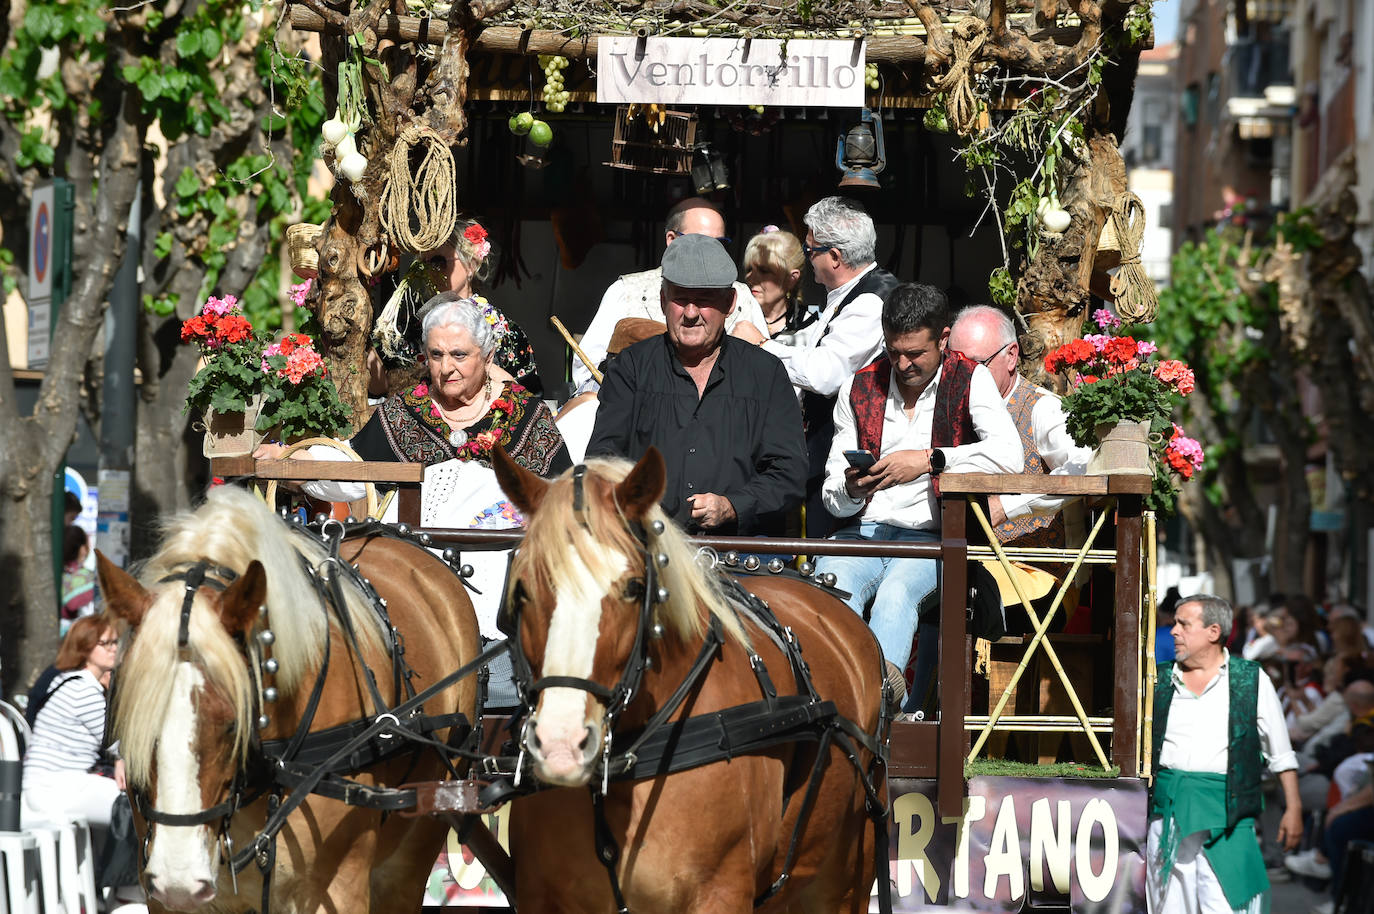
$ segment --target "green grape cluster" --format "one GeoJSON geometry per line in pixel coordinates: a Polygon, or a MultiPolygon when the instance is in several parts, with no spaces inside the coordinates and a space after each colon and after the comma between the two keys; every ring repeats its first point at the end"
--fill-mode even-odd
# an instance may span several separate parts
{"type": "Polygon", "coordinates": [[[877,63],[867,63],[865,69],[865,84],[869,89],[876,90],[880,88],[879,73],[879,69],[877,63]]]}
{"type": "Polygon", "coordinates": [[[542,99],[551,113],[560,113],[564,111],[571,94],[566,90],[563,72],[570,64],[569,58],[559,55],[540,55],[538,59],[546,79],[543,89],[542,99]]]}
{"type": "Polygon", "coordinates": [[[757,114],[761,115],[764,113],[765,109],[764,105],[749,105],[748,108],[757,114]]]}

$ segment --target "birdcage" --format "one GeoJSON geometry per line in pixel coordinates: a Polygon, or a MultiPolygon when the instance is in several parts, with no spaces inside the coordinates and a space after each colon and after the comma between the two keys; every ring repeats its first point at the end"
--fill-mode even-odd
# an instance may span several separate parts
{"type": "Polygon", "coordinates": [[[610,161],[605,163],[609,166],[643,173],[685,175],[690,173],[698,119],[695,113],[668,110],[652,105],[627,105],[617,107],[610,161]]]}

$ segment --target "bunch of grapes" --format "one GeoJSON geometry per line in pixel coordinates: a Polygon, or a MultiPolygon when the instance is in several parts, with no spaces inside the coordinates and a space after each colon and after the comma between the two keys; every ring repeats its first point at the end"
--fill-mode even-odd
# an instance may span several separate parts
{"type": "Polygon", "coordinates": [[[748,105],[749,109],[756,113],[756,114],[761,115],[764,113],[765,109],[764,105],[748,105]]]}
{"type": "Polygon", "coordinates": [[[543,90],[542,98],[551,113],[562,113],[571,95],[566,91],[563,72],[570,64],[569,58],[559,55],[540,55],[538,59],[546,78],[543,90]]]}
{"type": "Polygon", "coordinates": [[[868,88],[874,90],[878,90],[880,86],[879,75],[879,69],[877,63],[867,63],[865,70],[865,83],[868,88]]]}

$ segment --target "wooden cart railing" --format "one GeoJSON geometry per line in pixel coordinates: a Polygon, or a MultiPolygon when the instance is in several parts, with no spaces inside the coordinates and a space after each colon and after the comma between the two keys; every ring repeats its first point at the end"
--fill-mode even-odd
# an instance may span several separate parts
{"type": "MultiPolygon", "coordinates": [[[[1080,708],[1076,732],[1111,731],[1110,760],[1127,777],[1140,776],[1142,553],[1143,497],[1150,491],[1151,477],[1140,475],[1068,477],[972,474],[942,475],[942,540],[939,544],[700,537],[694,541],[722,552],[797,554],[874,554],[941,559],[943,569],[940,614],[939,679],[941,685],[937,720],[897,721],[892,728],[890,775],[938,779],[937,808],[941,816],[960,816],[964,791],[964,764],[970,749],[971,650],[966,627],[967,561],[994,557],[991,546],[969,546],[966,521],[973,501],[980,508],[987,495],[1033,493],[1081,497],[1097,502],[1097,511],[1115,511],[1115,543],[1113,549],[1095,549],[1091,540],[1083,549],[1016,549],[1011,555],[1019,560],[1065,563],[1077,560],[1115,566],[1112,717],[1110,726],[1100,718],[1091,718],[1080,708]]],[[[417,464],[252,459],[216,458],[211,464],[215,475],[296,481],[319,480],[385,483],[399,485],[398,521],[419,528],[422,467],[417,464]]],[[[519,534],[496,534],[486,531],[428,529],[435,545],[452,545],[518,538],[519,534]]],[[[1034,727],[1034,721],[1020,717],[1002,726],[1007,730],[1034,727]]],[[[1027,652],[1041,646],[1033,638],[1027,652]]],[[[986,719],[976,718],[978,727],[987,727],[986,719]]]]}

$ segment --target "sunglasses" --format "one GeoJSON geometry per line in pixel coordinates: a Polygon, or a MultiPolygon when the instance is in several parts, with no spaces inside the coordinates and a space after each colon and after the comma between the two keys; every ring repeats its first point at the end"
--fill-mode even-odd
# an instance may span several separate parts
{"type": "Polygon", "coordinates": [[[811,246],[804,242],[802,242],[802,249],[805,256],[809,259],[815,254],[835,250],[835,245],[823,245],[811,246]]]}

